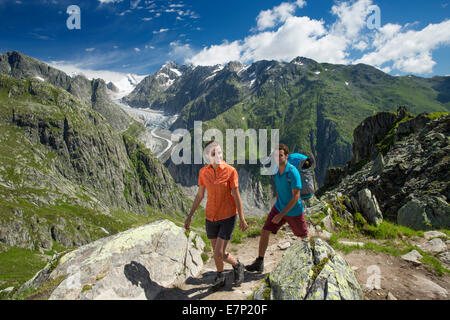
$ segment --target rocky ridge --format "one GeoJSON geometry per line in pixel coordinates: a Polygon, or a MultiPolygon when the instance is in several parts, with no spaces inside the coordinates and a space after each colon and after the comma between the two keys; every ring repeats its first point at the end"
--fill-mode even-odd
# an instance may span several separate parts
{"type": "Polygon", "coordinates": [[[450,118],[448,114],[421,114],[415,117],[401,108],[397,114],[380,113],[367,119],[355,130],[354,158],[344,167],[330,169],[326,185],[321,191],[321,197],[332,198],[338,194],[347,196],[350,204],[356,202],[350,200],[359,198],[358,192],[365,189],[369,190],[376,200],[383,217],[415,229],[427,230],[450,227],[449,184],[450,118]],[[367,126],[374,128],[374,123],[378,123],[377,134],[371,135],[370,130],[362,131],[367,126]]]}

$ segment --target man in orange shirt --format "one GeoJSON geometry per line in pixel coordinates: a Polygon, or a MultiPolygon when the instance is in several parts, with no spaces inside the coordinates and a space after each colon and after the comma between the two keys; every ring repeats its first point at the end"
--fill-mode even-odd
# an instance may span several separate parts
{"type": "Polygon", "coordinates": [[[234,272],[234,285],[240,285],[244,279],[244,267],[242,263],[225,250],[234,229],[236,221],[236,212],[238,212],[240,220],[240,230],[245,231],[248,227],[243,214],[243,209],[238,186],[238,174],[235,168],[225,163],[222,159],[222,150],[219,144],[214,141],[209,141],[205,147],[205,153],[210,164],[203,167],[199,173],[199,189],[189,214],[185,222],[185,229],[189,230],[192,217],[204,197],[205,189],[207,190],[206,219],[206,231],[208,238],[214,251],[214,258],[217,270],[217,275],[212,289],[219,289],[225,285],[225,277],[223,274],[224,266],[224,262],[232,264],[234,272]]]}

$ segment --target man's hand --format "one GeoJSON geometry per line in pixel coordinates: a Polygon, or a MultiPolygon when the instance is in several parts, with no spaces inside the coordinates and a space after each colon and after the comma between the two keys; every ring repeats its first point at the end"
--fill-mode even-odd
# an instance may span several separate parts
{"type": "Polygon", "coordinates": [[[190,230],[191,216],[188,215],[187,220],[186,218],[184,226],[186,230],[190,230]]]}
{"type": "Polygon", "coordinates": [[[241,219],[240,222],[240,227],[241,231],[245,232],[244,231],[248,228],[248,225],[245,219],[241,219]]]}
{"type": "Polygon", "coordinates": [[[275,215],[272,220],[272,223],[277,224],[279,224],[282,220],[284,216],[285,215],[280,213],[276,215],[275,215]]]}

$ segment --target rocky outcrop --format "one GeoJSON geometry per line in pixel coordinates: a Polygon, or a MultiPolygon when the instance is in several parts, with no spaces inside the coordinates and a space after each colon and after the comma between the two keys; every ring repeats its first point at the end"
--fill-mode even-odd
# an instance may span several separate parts
{"type": "Polygon", "coordinates": [[[399,225],[403,225],[415,230],[432,230],[438,228],[443,228],[447,229],[450,228],[450,206],[446,200],[442,197],[423,196],[421,197],[412,199],[399,209],[397,217],[397,222],[399,225]]]}
{"type": "Polygon", "coordinates": [[[0,72],[17,79],[21,79],[32,78],[39,79],[66,90],[82,102],[91,106],[95,110],[104,116],[111,126],[120,131],[127,129],[133,120],[118,106],[108,97],[106,83],[101,79],[89,80],[83,76],[78,75],[72,78],[65,73],[46,64],[38,60],[15,51],[3,54],[0,54],[0,72]]]}
{"type": "Polygon", "coordinates": [[[365,217],[368,222],[377,226],[381,224],[383,217],[379,207],[376,199],[368,189],[364,189],[358,192],[358,193],[361,210],[365,217]]]}
{"type": "Polygon", "coordinates": [[[306,240],[299,240],[287,250],[282,259],[274,270],[270,274],[262,286],[255,291],[253,298],[257,300],[362,300],[362,290],[352,270],[346,261],[338,254],[326,243],[320,239],[316,238],[310,242],[306,240]]]}
{"type": "Polygon", "coordinates": [[[398,114],[391,112],[380,112],[375,115],[366,119],[355,129],[353,134],[354,140],[352,151],[353,155],[351,162],[355,164],[367,158],[370,158],[377,150],[376,144],[384,138],[396,121],[403,118],[400,111],[398,114]]]}
{"type": "Polygon", "coordinates": [[[197,276],[203,267],[202,253],[205,245],[202,239],[192,231],[187,237],[184,230],[168,220],[161,220],[140,227],[122,232],[113,236],[101,239],[55,258],[41,271],[19,289],[16,296],[28,289],[34,289],[62,278],[51,291],[49,300],[82,300],[155,299],[161,290],[183,282],[188,278],[197,276]]]}
{"type": "MultiPolygon", "coordinates": [[[[445,113],[430,114],[426,113],[413,117],[403,110],[399,110],[399,114],[404,111],[407,115],[401,120],[397,121],[389,131],[387,135],[377,142],[378,153],[355,164],[350,163],[334,172],[335,180],[329,180],[327,185],[320,190],[319,194],[325,198],[330,198],[339,193],[347,196],[351,199],[359,199],[358,194],[361,190],[368,189],[378,202],[379,208],[384,218],[403,224],[415,229],[429,230],[435,228],[448,228],[450,214],[448,202],[450,195],[449,189],[450,173],[448,169],[450,158],[448,154],[450,150],[450,116],[445,113]]],[[[360,202],[356,209],[362,210],[360,202]]]]}

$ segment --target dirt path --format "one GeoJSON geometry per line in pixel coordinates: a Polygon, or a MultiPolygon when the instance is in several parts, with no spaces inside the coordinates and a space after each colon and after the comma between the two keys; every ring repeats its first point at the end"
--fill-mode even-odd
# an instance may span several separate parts
{"type": "MultiPolygon", "coordinates": [[[[344,254],[338,251],[345,259],[353,269],[356,277],[364,291],[364,300],[386,300],[389,292],[399,300],[434,299],[445,300],[450,299],[450,275],[438,276],[428,271],[422,266],[417,266],[411,263],[390,255],[363,250],[356,250],[348,254],[344,254]],[[378,283],[371,281],[376,277],[375,273],[379,275],[379,287],[370,290],[365,287],[367,283],[373,286],[378,283]]],[[[296,239],[287,227],[284,233],[271,237],[265,259],[265,267],[264,274],[251,273],[246,271],[244,283],[239,287],[232,287],[233,273],[230,265],[225,266],[227,285],[220,291],[215,292],[210,289],[215,277],[215,267],[214,260],[210,259],[205,265],[199,276],[195,278],[189,278],[185,283],[178,287],[164,290],[157,298],[164,300],[246,300],[260,284],[264,277],[275,268],[285,251],[278,246],[287,242],[293,243],[296,239]]],[[[243,244],[229,244],[228,250],[245,265],[249,264],[254,260],[258,250],[259,237],[243,239],[243,244]]]]}
{"type": "MultiPolygon", "coordinates": [[[[233,271],[231,265],[225,265],[226,285],[221,291],[214,292],[210,289],[215,277],[215,268],[214,259],[210,258],[197,278],[189,278],[184,284],[177,288],[166,289],[156,298],[163,300],[234,300],[246,300],[268,273],[272,271],[280,260],[284,252],[278,248],[278,243],[284,243],[289,240],[293,242],[292,238],[287,235],[271,236],[265,259],[265,267],[264,274],[252,273],[245,271],[245,279],[240,287],[232,287],[233,275],[233,271]]],[[[257,257],[259,237],[243,239],[243,243],[239,244],[234,244],[230,243],[227,247],[227,251],[231,252],[232,255],[236,257],[245,265],[250,264],[257,257]]]]}
{"type": "Polygon", "coordinates": [[[446,300],[450,299],[450,275],[439,276],[430,272],[422,265],[415,265],[400,258],[381,253],[377,253],[364,250],[357,250],[345,255],[338,251],[353,269],[358,280],[365,293],[365,299],[370,300],[385,300],[389,292],[395,296],[398,300],[446,300]],[[365,288],[367,283],[371,287],[376,287],[376,282],[372,281],[379,274],[379,287],[369,291],[365,288]]]}

